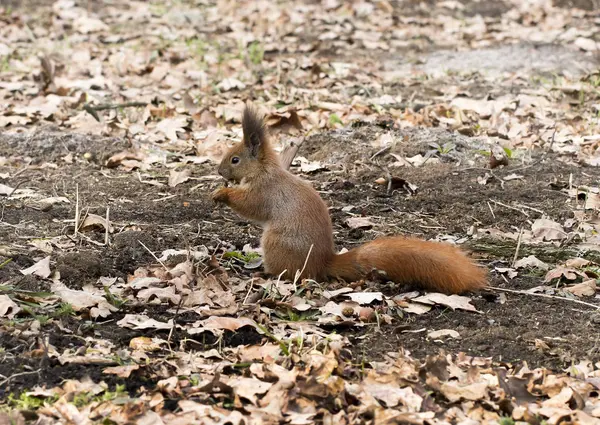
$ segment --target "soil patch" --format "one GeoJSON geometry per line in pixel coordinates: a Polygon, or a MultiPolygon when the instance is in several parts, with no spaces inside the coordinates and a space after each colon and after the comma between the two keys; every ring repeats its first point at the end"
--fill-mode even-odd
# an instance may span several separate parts
{"type": "MultiPolygon", "coordinates": [[[[560,222],[571,216],[564,193],[555,189],[556,183],[571,178],[578,184],[589,184],[593,179],[582,168],[565,164],[550,155],[525,169],[517,165],[495,172],[499,179],[518,171],[523,178],[504,182],[503,188],[497,180],[484,185],[478,183],[486,158],[481,156],[475,167],[468,167],[465,160],[476,157],[475,150],[467,148],[467,141],[477,149],[478,141],[441,130],[387,130],[372,124],[314,136],[307,140],[299,153],[311,160],[327,163],[329,170],[305,176],[318,188],[331,207],[338,247],[348,248],[385,234],[408,234],[424,238],[448,235],[458,238],[465,237],[472,227],[490,227],[507,232],[530,227],[531,221],[544,215],[560,222]],[[416,167],[393,168],[394,154],[408,156],[427,152],[431,140],[438,142],[453,141],[457,147],[453,154],[439,158],[440,163],[416,167]],[[382,167],[418,187],[413,195],[398,189],[390,193],[374,181],[383,175],[382,167]],[[398,141],[391,150],[374,160],[369,159],[379,150],[369,142],[385,131],[398,141]],[[375,224],[372,229],[349,229],[344,221],[353,214],[369,216],[375,224]]],[[[35,183],[36,191],[68,198],[71,204],[58,204],[49,211],[39,211],[5,199],[3,220],[0,225],[1,237],[13,261],[0,270],[3,282],[27,285],[19,271],[45,255],[28,242],[36,238],[50,238],[70,232],[67,222],[74,217],[75,186],[78,182],[81,206],[102,216],[109,205],[116,230],[110,247],[97,246],[104,236],[103,232],[88,232],[89,242],[67,248],[54,247],[51,266],[72,289],[96,283],[99,277],[127,277],[138,267],[156,262],[150,252],[206,246],[213,253],[220,247],[242,248],[246,244],[258,245],[260,229],[244,221],[227,209],[214,207],[207,198],[218,183],[190,181],[169,189],[143,183],[133,174],[78,160],[86,148],[74,148],[76,160],[57,169],[28,168],[19,176],[35,183]]],[[[590,309],[565,301],[510,294],[500,302],[496,294],[474,294],[474,302],[480,313],[437,309],[420,316],[409,315],[389,325],[340,330],[354,340],[354,356],[375,359],[388,352],[404,348],[419,356],[435,353],[440,349],[493,357],[500,360],[560,368],[579,358],[599,359],[596,326],[598,318],[590,309]],[[427,339],[425,330],[452,329],[459,331],[461,338],[441,341],[427,339]]],[[[153,318],[169,320],[174,314],[155,306],[136,305],[125,307],[106,324],[64,320],[43,326],[43,331],[57,351],[84,346],[86,337],[100,337],[125,347],[133,337],[153,333],[125,330],[114,324],[126,312],[143,312],[153,318]]],[[[16,341],[6,332],[0,338],[7,349],[1,372],[38,370],[41,360],[32,356],[39,343],[26,338],[16,341]]],[[[56,359],[47,359],[52,367],[15,379],[6,391],[15,391],[42,382],[52,383],[85,373],[99,377],[102,369],[60,365],[56,359]]],[[[507,282],[491,272],[491,284],[505,288],[526,289],[539,285],[540,277],[523,275],[507,282]]],[[[490,267],[511,263],[514,248],[505,253],[473,252],[481,263],[490,267]]],[[[221,343],[233,345],[261,340],[260,335],[237,332],[221,343]]],[[[20,139],[10,144],[13,155],[22,155],[35,149],[39,142],[31,138],[32,148],[20,139]]],[[[207,348],[215,341],[206,335],[187,343],[196,349],[207,348]]],[[[215,173],[212,166],[193,167],[194,178],[215,173]]],[[[171,343],[180,343],[185,336],[174,334],[171,343]]],[[[166,180],[168,170],[158,170],[159,175],[166,180]]],[[[178,317],[177,320],[197,320],[197,317],[178,317]]],[[[241,269],[235,272],[250,275],[251,271],[241,269]]],[[[86,140],[82,135],[69,140],[86,140]]]]}

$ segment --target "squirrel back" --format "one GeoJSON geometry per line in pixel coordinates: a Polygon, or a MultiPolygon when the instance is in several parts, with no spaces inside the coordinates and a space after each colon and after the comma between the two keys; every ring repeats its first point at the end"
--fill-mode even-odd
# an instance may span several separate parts
{"type": "Polygon", "coordinates": [[[262,246],[264,254],[263,263],[267,273],[289,279],[300,278],[324,279],[328,277],[354,281],[366,278],[374,269],[385,272],[388,279],[401,284],[413,284],[429,290],[447,293],[459,293],[480,289],[486,285],[485,272],[465,255],[461,250],[448,244],[398,237],[377,239],[343,254],[335,255],[332,227],[327,207],[315,189],[308,183],[283,168],[276,153],[270,145],[268,133],[263,120],[253,108],[247,106],[242,117],[243,141],[230,149],[224,156],[218,170],[223,177],[235,186],[217,189],[212,195],[213,201],[226,204],[243,217],[257,222],[263,227],[262,246]]]}

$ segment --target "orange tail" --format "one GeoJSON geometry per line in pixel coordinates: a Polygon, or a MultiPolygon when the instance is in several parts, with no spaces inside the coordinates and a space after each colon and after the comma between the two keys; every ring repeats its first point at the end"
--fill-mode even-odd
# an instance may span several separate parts
{"type": "Polygon", "coordinates": [[[343,254],[335,256],[328,269],[328,275],[333,278],[339,278],[349,281],[355,281],[363,278],[374,269],[384,271],[388,279],[394,282],[402,284],[413,284],[430,291],[455,294],[481,289],[487,285],[485,270],[477,265],[471,260],[459,249],[449,244],[398,237],[377,239],[343,254]]]}

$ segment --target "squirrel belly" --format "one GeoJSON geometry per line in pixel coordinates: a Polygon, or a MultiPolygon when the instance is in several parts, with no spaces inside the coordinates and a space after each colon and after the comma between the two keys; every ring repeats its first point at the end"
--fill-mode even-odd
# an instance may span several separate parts
{"type": "Polygon", "coordinates": [[[327,271],[328,276],[349,281],[355,281],[363,278],[374,269],[385,272],[388,280],[401,284],[411,284],[430,291],[440,292],[450,294],[457,294],[480,289],[486,286],[486,272],[466,256],[460,249],[448,244],[401,237],[389,237],[374,240],[345,253],[334,256],[327,271]]]}

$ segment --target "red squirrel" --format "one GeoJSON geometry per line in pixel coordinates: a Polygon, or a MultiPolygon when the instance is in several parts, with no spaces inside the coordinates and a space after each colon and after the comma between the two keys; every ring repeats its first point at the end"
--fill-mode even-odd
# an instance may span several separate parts
{"type": "Polygon", "coordinates": [[[332,225],[327,206],[315,189],[307,182],[289,172],[281,166],[279,156],[271,146],[264,119],[248,104],[244,110],[242,122],[243,140],[226,152],[218,168],[219,174],[235,186],[219,188],[211,194],[214,202],[226,204],[243,217],[256,222],[263,227],[262,243],[264,269],[269,274],[292,279],[300,272],[299,278],[311,278],[319,281],[330,278],[353,282],[363,279],[375,270],[384,272],[385,278],[396,283],[413,285],[431,291],[455,294],[481,289],[486,286],[486,273],[459,249],[448,244],[401,237],[389,237],[377,239],[342,254],[335,254],[332,225]]]}

